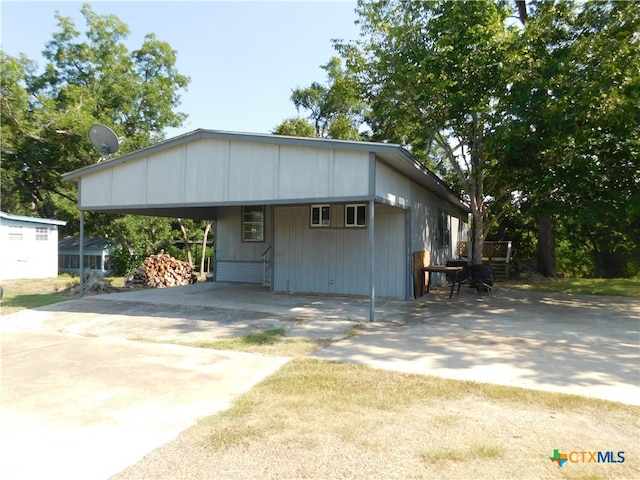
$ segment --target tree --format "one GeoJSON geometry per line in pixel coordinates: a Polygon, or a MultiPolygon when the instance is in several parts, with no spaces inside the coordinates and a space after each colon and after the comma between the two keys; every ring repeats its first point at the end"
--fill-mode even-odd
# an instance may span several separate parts
{"type": "MultiPolygon", "coordinates": [[[[3,209],[16,213],[58,218],[69,221],[67,231],[77,232],[78,224],[75,187],[61,180],[61,174],[94,163],[98,155],[89,142],[87,132],[92,124],[101,123],[111,126],[124,140],[120,150],[125,153],[148,145],[155,139],[162,138],[164,128],[180,126],[187,115],[173,111],[180,104],[180,91],[188,86],[189,80],[175,69],[176,53],[167,43],[157,40],[153,34],[147,35],[139,49],[129,52],[124,43],[129,33],[128,27],[113,15],[99,16],[87,4],[80,9],[86,22],[86,31],[81,34],[71,18],[56,15],[59,29],[45,47],[43,54],[48,62],[40,74],[34,62],[24,57],[17,58],[1,53],[1,82],[0,98],[2,133],[2,176],[1,181],[3,209]]],[[[87,234],[99,230],[100,225],[87,221],[87,234]]]]}
{"type": "Polygon", "coordinates": [[[308,121],[299,117],[286,120],[275,128],[274,133],[309,137],[330,138],[348,140],[362,140],[359,129],[363,119],[364,107],[359,95],[358,86],[354,80],[343,68],[339,58],[334,57],[326,64],[321,66],[327,73],[328,81],[326,85],[316,82],[305,88],[295,88],[290,97],[297,109],[309,112],[308,121]]]}
{"type": "Polygon", "coordinates": [[[280,135],[303,137],[316,137],[316,131],[313,125],[312,125],[306,120],[300,117],[296,117],[285,120],[272,131],[273,134],[280,135]]]}
{"type": "Polygon", "coordinates": [[[394,0],[385,2],[359,2],[357,9],[364,39],[348,45],[338,45],[339,50],[346,59],[348,68],[355,72],[364,90],[371,112],[367,119],[372,128],[374,138],[408,144],[423,152],[429,152],[435,142],[445,155],[451,170],[455,172],[469,200],[473,217],[473,264],[481,263],[485,233],[489,225],[488,207],[492,197],[485,193],[485,172],[488,165],[497,160],[490,157],[485,143],[499,120],[495,114],[495,99],[500,97],[507,88],[506,66],[510,55],[510,46],[515,28],[506,26],[506,20],[511,12],[503,3],[486,0],[473,2],[407,2],[394,0]]]}
{"type": "Polygon", "coordinates": [[[634,5],[624,2],[587,2],[579,5],[574,2],[536,2],[527,14],[527,21],[518,38],[511,86],[499,107],[503,120],[497,130],[493,147],[505,155],[499,169],[492,173],[504,183],[514,185],[518,188],[521,213],[538,219],[538,270],[548,276],[555,276],[555,238],[558,230],[574,251],[584,251],[583,245],[588,245],[592,255],[580,259],[581,264],[592,263],[591,273],[600,276],[626,276],[638,271],[639,191],[640,117],[636,102],[640,91],[640,51],[639,47],[640,15],[634,5]]]}

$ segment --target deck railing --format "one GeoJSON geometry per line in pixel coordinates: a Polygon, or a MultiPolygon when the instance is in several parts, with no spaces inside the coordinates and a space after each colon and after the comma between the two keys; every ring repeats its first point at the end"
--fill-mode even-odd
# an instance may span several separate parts
{"type": "MultiPolygon", "coordinates": [[[[493,268],[497,279],[509,280],[509,269],[512,251],[512,241],[484,241],[482,260],[493,268]]],[[[458,258],[463,259],[469,258],[470,254],[469,250],[471,243],[462,241],[457,243],[457,254],[458,258]]]]}

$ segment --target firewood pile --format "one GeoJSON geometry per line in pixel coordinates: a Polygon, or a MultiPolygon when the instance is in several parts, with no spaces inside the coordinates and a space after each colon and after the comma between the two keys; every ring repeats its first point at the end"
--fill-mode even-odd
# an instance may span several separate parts
{"type": "Polygon", "coordinates": [[[177,259],[161,251],[161,253],[147,257],[141,266],[136,269],[125,281],[125,287],[130,288],[161,288],[193,284],[197,282],[197,276],[193,271],[192,267],[187,263],[177,259]]]}

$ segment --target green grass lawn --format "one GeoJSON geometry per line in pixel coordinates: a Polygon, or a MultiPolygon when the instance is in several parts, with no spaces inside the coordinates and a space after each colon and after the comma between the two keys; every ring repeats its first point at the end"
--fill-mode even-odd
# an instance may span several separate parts
{"type": "Polygon", "coordinates": [[[62,275],[57,277],[41,279],[29,279],[7,280],[2,280],[3,293],[3,297],[0,301],[0,314],[3,315],[11,314],[24,309],[28,309],[40,307],[73,299],[78,297],[66,296],[57,293],[73,281],[73,277],[66,275],[62,275]]]}
{"type": "MultiPolygon", "coordinates": [[[[78,284],[79,280],[77,276],[64,274],[56,277],[41,279],[29,279],[7,280],[2,280],[3,293],[3,297],[0,301],[0,315],[7,315],[21,310],[35,308],[79,298],[79,295],[66,295],[62,293],[67,287],[78,284]]],[[[120,288],[124,286],[124,277],[107,277],[113,287],[120,288]]]]}
{"type": "Polygon", "coordinates": [[[542,279],[528,283],[522,282],[505,282],[500,285],[508,288],[524,290],[551,292],[569,294],[604,295],[634,297],[640,297],[640,278],[622,279],[598,279],[576,278],[562,278],[557,280],[549,279],[542,279]]]}

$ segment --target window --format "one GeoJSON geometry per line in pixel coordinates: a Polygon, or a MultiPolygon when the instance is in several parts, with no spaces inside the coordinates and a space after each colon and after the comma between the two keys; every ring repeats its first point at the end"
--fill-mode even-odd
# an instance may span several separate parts
{"type": "Polygon", "coordinates": [[[22,241],[23,239],[22,226],[9,226],[8,239],[8,240],[17,241],[22,241]]]}
{"type": "Polygon", "coordinates": [[[242,240],[246,242],[260,242],[264,241],[264,206],[250,206],[242,208],[242,240]]]}
{"type": "Polygon", "coordinates": [[[48,229],[45,227],[36,227],[36,233],[35,240],[38,241],[47,241],[48,239],[48,229]]]}
{"type": "Polygon", "coordinates": [[[345,210],[345,227],[366,227],[366,204],[352,204],[350,205],[346,205],[345,210]]]}
{"type": "Polygon", "coordinates": [[[449,246],[451,242],[450,225],[450,216],[445,212],[439,209],[438,214],[438,229],[437,234],[439,247],[445,248],[449,246]]]}
{"type": "Polygon", "coordinates": [[[83,267],[86,269],[91,269],[93,270],[100,269],[101,265],[100,266],[101,260],[101,256],[91,255],[84,255],[84,263],[83,267]]]}
{"type": "Polygon", "coordinates": [[[311,205],[311,220],[310,225],[313,227],[330,227],[330,205],[311,205]]]}

